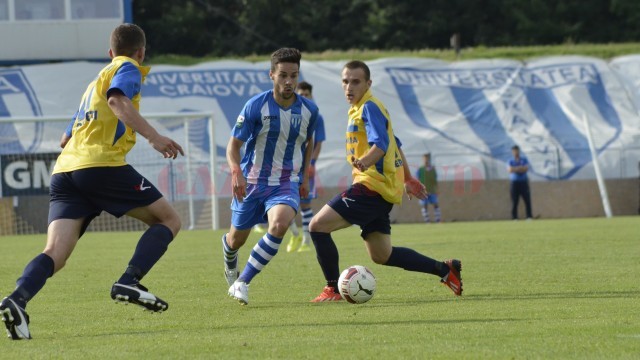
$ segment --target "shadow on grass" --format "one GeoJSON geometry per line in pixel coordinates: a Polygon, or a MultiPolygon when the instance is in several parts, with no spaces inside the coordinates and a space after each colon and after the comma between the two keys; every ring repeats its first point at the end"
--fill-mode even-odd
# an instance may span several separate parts
{"type": "Polygon", "coordinates": [[[326,303],[294,302],[279,302],[257,303],[241,308],[255,310],[269,310],[287,308],[307,309],[331,306],[344,306],[365,307],[369,308],[374,307],[399,307],[403,306],[410,307],[438,303],[446,303],[462,301],[506,301],[529,300],[566,299],[596,299],[629,298],[640,297],[640,290],[627,290],[623,291],[578,291],[521,294],[476,294],[464,295],[460,297],[444,297],[404,300],[383,299],[377,298],[368,303],[360,305],[355,305],[349,304],[343,301],[326,303]]]}
{"type": "MultiPolygon", "coordinates": [[[[420,325],[455,324],[471,323],[471,324],[515,322],[530,321],[532,319],[501,318],[483,319],[479,318],[475,319],[423,319],[407,320],[385,321],[372,321],[367,316],[366,320],[359,320],[356,318],[351,317],[347,319],[335,319],[325,322],[306,322],[301,318],[299,322],[293,323],[288,322],[276,323],[254,323],[249,326],[254,329],[269,329],[282,328],[289,329],[297,327],[330,327],[343,326],[360,327],[365,326],[369,327],[396,325],[409,325],[413,326],[420,325]]],[[[224,330],[247,329],[248,325],[245,323],[232,324],[226,323],[225,324],[206,326],[197,326],[188,328],[170,329],[140,330],[127,330],[116,332],[109,332],[93,334],[79,334],[70,337],[75,338],[87,338],[116,337],[138,335],[144,336],[157,334],[174,333],[182,331],[206,330],[224,330]]]]}
{"type": "Polygon", "coordinates": [[[463,296],[464,299],[470,301],[488,301],[521,300],[534,300],[557,299],[600,299],[619,298],[640,297],[640,290],[627,290],[623,291],[577,291],[557,292],[541,293],[519,294],[474,294],[467,296],[463,296]]]}

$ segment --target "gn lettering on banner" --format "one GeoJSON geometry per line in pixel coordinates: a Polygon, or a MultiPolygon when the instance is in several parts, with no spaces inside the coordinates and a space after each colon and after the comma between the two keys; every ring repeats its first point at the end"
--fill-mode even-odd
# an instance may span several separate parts
{"type": "Polygon", "coordinates": [[[49,195],[50,179],[51,175],[58,153],[43,153],[41,154],[22,154],[0,155],[0,166],[2,174],[2,197],[32,195],[49,195]]]}

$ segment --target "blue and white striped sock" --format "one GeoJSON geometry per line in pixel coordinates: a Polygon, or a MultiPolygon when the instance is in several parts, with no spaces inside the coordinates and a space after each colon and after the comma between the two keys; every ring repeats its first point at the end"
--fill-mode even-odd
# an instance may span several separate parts
{"type": "Polygon", "coordinates": [[[422,207],[421,210],[421,212],[425,223],[426,221],[426,223],[430,222],[430,219],[428,209],[427,211],[426,207],[422,207]]]}
{"type": "Polygon", "coordinates": [[[231,249],[227,243],[226,238],[227,234],[224,234],[222,238],[223,250],[224,259],[226,268],[229,269],[236,269],[237,267],[237,257],[238,249],[236,250],[231,249]]]}
{"type": "Polygon", "coordinates": [[[277,253],[283,238],[278,238],[268,233],[267,232],[259,241],[252,250],[248,261],[242,273],[237,280],[249,284],[254,277],[262,270],[277,253]]]}

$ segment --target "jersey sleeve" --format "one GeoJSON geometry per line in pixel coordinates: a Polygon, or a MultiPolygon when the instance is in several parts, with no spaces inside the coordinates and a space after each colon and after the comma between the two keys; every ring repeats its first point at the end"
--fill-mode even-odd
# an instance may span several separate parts
{"type": "MultiPolygon", "coordinates": [[[[309,127],[307,130],[307,139],[310,140],[315,136],[317,129],[319,115],[317,107],[312,113],[309,123],[309,127]]],[[[314,139],[314,143],[316,142],[314,139]]]]}
{"type": "Polygon", "coordinates": [[[255,123],[256,119],[260,120],[260,115],[256,116],[252,110],[254,102],[247,102],[239,115],[237,119],[234,127],[232,128],[231,135],[236,138],[244,142],[246,142],[252,134],[255,127],[255,123]]]}
{"type": "Polygon", "coordinates": [[[323,117],[318,112],[316,127],[314,135],[314,143],[318,143],[322,142],[326,140],[326,136],[323,117]]]}
{"type": "Polygon", "coordinates": [[[386,153],[389,143],[389,137],[387,131],[387,119],[378,106],[371,102],[366,102],[364,106],[362,114],[362,119],[364,123],[369,145],[375,145],[386,153]]]}
{"type": "Polygon", "coordinates": [[[118,70],[111,81],[109,88],[107,91],[107,98],[114,91],[120,90],[119,91],[130,99],[131,99],[140,92],[142,76],[138,68],[133,64],[129,62],[125,62],[118,70]]]}
{"type": "Polygon", "coordinates": [[[73,136],[72,135],[73,126],[75,123],[77,112],[76,113],[68,124],[64,132],[65,135],[69,137],[73,136]]]}
{"type": "Polygon", "coordinates": [[[402,143],[398,137],[394,135],[394,136],[396,143],[397,147],[400,148],[402,147],[402,143]]]}

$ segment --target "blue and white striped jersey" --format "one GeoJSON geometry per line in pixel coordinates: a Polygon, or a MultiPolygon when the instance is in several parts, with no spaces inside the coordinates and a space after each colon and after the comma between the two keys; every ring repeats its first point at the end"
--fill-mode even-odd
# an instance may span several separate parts
{"type": "Polygon", "coordinates": [[[301,96],[296,95],[296,100],[289,108],[283,109],[275,102],[272,89],[252,97],[244,106],[231,133],[233,137],[245,142],[245,152],[241,162],[241,168],[248,183],[274,186],[290,182],[301,182],[299,174],[304,157],[305,141],[312,139],[315,130],[318,114],[318,107],[311,101],[301,96]]]}

